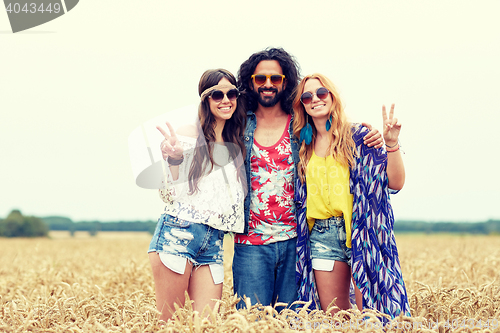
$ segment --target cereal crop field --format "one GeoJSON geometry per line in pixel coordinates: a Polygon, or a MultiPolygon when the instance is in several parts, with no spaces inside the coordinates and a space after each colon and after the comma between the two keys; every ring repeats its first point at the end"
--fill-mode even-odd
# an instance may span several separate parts
{"type": "Polygon", "coordinates": [[[74,238],[63,232],[51,234],[51,239],[0,239],[0,332],[275,332],[303,330],[316,331],[371,331],[460,332],[481,331],[500,332],[500,236],[414,235],[401,234],[396,236],[412,314],[411,318],[400,318],[385,325],[380,324],[372,312],[361,313],[356,310],[340,313],[332,317],[318,311],[307,312],[303,310],[297,314],[287,309],[278,314],[273,308],[255,306],[248,310],[237,311],[235,307],[236,299],[232,294],[231,260],[232,250],[230,241],[226,245],[226,271],[223,299],[219,302],[217,311],[207,311],[201,314],[191,311],[189,301],[177,309],[176,318],[166,323],[157,321],[152,274],[146,252],[151,235],[144,233],[100,233],[95,237],[77,233],[74,238]]]}

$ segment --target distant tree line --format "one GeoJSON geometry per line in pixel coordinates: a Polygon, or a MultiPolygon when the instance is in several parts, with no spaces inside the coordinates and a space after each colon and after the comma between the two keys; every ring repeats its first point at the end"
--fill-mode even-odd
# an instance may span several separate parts
{"type": "Polygon", "coordinates": [[[462,222],[432,222],[412,221],[408,221],[396,221],[394,225],[394,232],[399,233],[417,232],[420,233],[453,233],[476,234],[500,234],[500,220],[489,220],[485,222],[468,222],[470,223],[462,222]]]}
{"type": "Polygon", "coordinates": [[[44,217],[43,219],[48,226],[50,230],[67,230],[73,233],[77,231],[86,231],[92,234],[94,234],[100,231],[124,231],[147,232],[154,233],[156,222],[150,221],[121,221],[111,222],[89,221],[74,222],[70,219],[66,217],[54,216],[44,217]]]}
{"type": "MultiPolygon", "coordinates": [[[[465,222],[429,222],[419,221],[397,220],[394,225],[394,231],[397,233],[455,233],[478,234],[500,234],[500,220],[491,220],[484,222],[467,223],[465,222]]],[[[143,231],[153,233],[156,226],[156,221],[126,221],[108,222],[92,221],[74,222],[68,218],[55,216],[53,217],[47,217],[43,218],[51,230],[69,230],[70,232],[81,231],[87,231],[90,233],[102,231],[143,231]]]]}
{"type": "MultiPolygon", "coordinates": [[[[75,222],[66,217],[56,216],[52,216],[41,218],[30,216],[23,216],[19,210],[14,210],[4,219],[0,219],[0,237],[47,237],[49,230],[58,230],[69,231],[72,235],[77,231],[82,231],[89,232],[90,235],[95,235],[101,231],[125,231],[146,232],[153,233],[157,223],[156,221],[121,221],[111,222],[87,221],[75,222]]],[[[427,222],[419,221],[397,220],[394,225],[394,231],[397,233],[449,233],[472,234],[500,234],[500,220],[489,220],[485,222],[468,223],[462,222],[427,222]]]]}
{"type": "Polygon", "coordinates": [[[18,210],[14,210],[4,219],[0,219],[0,237],[45,237],[48,235],[49,229],[48,225],[41,219],[33,216],[25,216],[18,210]]]}
{"type": "Polygon", "coordinates": [[[73,236],[76,231],[85,231],[94,236],[101,231],[125,231],[148,232],[153,234],[156,226],[156,222],[150,221],[123,221],[111,222],[89,221],[75,222],[66,217],[56,216],[52,216],[40,218],[32,216],[25,216],[18,210],[14,210],[4,219],[0,219],[0,237],[47,237],[50,230],[56,230],[69,231],[73,236]]]}
{"type": "MultiPolygon", "coordinates": [[[[416,232],[417,233],[457,233],[480,234],[500,234],[500,220],[489,220],[485,222],[465,223],[467,222],[429,222],[419,221],[397,220],[394,225],[394,231],[398,233],[416,232]]],[[[154,233],[157,221],[126,221],[108,222],[92,221],[74,222],[70,219],[65,217],[52,216],[42,218],[48,225],[51,230],[87,231],[89,232],[108,231],[144,231],[154,233]]]]}

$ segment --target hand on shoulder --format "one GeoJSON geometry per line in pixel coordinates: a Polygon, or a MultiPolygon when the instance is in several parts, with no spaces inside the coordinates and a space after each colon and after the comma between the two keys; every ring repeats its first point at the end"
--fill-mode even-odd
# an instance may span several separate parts
{"type": "Polygon", "coordinates": [[[367,123],[362,123],[360,127],[361,127],[361,133],[365,132],[365,131],[369,132],[363,137],[363,142],[367,147],[380,148],[383,146],[383,141],[381,133],[375,128],[371,128],[373,127],[369,124],[367,123]]]}

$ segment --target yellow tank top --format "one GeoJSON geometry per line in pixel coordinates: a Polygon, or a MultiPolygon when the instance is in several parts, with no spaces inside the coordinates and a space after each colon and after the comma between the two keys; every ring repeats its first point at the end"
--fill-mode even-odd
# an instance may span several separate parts
{"type": "Polygon", "coordinates": [[[353,200],[353,196],[350,192],[349,180],[350,176],[349,168],[339,163],[330,155],[325,158],[317,156],[313,151],[311,158],[307,166],[306,171],[307,201],[307,219],[310,231],[316,219],[327,219],[333,216],[343,216],[345,221],[346,235],[346,246],[351,248],[351,227],[353,200]]]}

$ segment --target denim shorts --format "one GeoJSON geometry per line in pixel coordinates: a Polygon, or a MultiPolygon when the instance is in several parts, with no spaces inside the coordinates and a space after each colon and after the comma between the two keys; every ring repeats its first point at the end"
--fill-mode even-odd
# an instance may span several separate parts
{"type": "Polygon", "coordinates": [[[346,235],[345,222],[343,217],[330,217],[332,218],[321,220],[317,219],[313,227],[310,237],[312,261],[313,269],[320,270],[329,271],[333,270],[334,261],[341,261],[346,263],[351,267],[351,248],[346,247],[346,235]]]}
{"type": "Polygon", "coordinates": [[[222,283],[224,278],[223,255],[223,244],[224,232],[204,224],[196,223],[180,219],[171,215],[163,214],[159,219],[152,239],[149,246],[148,253],[154,252],[158,253],[161,260],[164,265],[173,271],[180,274],[184,274],[187,259],[194,265],[192,266],[209,265],[214,284],[222,283]]]}

